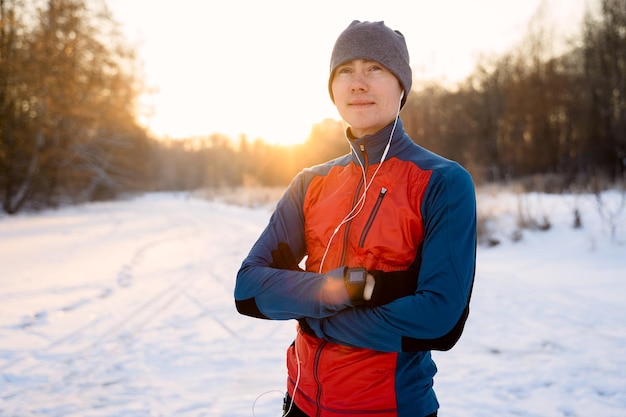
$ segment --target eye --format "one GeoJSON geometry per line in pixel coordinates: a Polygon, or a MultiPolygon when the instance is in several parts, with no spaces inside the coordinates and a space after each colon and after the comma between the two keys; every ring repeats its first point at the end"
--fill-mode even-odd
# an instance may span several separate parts
{"type": "Polygon", "coordinates": [[[352,70],[350,67],[346,66],[341,66],[337,69],[336,73],[339,74],[349,74],[353,71],[352,70]]]}
{"type": "Polygon", "coordinates": [[[373,64],[368,67],[368,71],[371,72],[377,72],[384,71],[384,69],[381,65],[374,63],[376,64],[373,64]]]}

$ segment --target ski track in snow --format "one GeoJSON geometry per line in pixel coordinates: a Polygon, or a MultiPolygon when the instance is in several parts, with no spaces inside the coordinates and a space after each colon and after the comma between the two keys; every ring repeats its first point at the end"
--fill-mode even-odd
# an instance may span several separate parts
{"type": "MultiPolygon", "coordinates": [[[[183,194],[153,194],[132,200],[93,204],[30,215],[0,218],[0,417],[64,416],[151,416],[279,417],[286,377],[284,352],[294,336],[295,323],[257,320],[237,315],[232,296],[236,270],[270,217],[270,208],[251,209],[195,199],[183,194]]],[[[626,302],[626,250],[623,243],[610,243],[592,209],[584,211],[585,230],[574,230],[566,224],[572,203],[544,197],[539,206],[551,214],[552,231],[527,233],[519,243],[506,242],[493,249],[480,248],[470,317],[463,337],[452,351],[432,353],[440,370],[435,382],[443,416],[531,417],[626,416],[626,302]]]]}

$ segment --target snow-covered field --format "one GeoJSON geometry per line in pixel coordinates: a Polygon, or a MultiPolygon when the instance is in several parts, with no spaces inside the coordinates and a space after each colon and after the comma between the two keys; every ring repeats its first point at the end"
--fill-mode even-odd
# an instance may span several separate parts
{"type": "MultiPolygon", "coordinates": [[[[256,320],[236,314],[232,295],[236,270],[270,215],[269,207],[245,208],[179,194],[152,194],[126,201],[93,204],[13,217],[0,217],[0,417],[63,416],[139,416],[279,417],[285,381],[284,351],[293,338],[294,323],[256,320]]],[[[470,317],[463,337],[452,351],[433,353],[440,369],[435,382],[443,417],[489,417],[626,416],[626,213],[604,221],[592,196],[511,195],[503,192],[481,195],[478,207],[492,218],[491,229],[502,244],[491,248],[480,247],[470,317]],[[516,243],[510,238],[520,213],[550,220],[550,231],[525,231],[516,243]],[[574,207],[581,211],[582,228],[572,228],[574,207]],[[609,235],[612,222],[616,236],[609,235]]],[[[606,207],[618,207],[619,193],[606,194],[606,207]]]]}

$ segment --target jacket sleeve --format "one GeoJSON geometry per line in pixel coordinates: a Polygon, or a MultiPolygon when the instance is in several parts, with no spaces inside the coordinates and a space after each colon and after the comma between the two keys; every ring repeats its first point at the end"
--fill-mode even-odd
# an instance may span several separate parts
{"type": "Polygon", "coordinates": [[[320,274],[309,272],[278,269],[270,266],[272,262],[272,251],[277,249],[279,243],[287,243],[296,259],[301,262],[306,253],[304,234],[303,200],[307,181],[307,172],[301,172],[292,182],[279,202],[266,227],[243,262],[237,275],[234,293],[236,307],[239,313],[259,318],[280,320],[297,319],[304,317],[321,318],[327,317],[352,306],[344,283],[343,268],[320,274]]]}
{"type": "Polygon", "coordinates": [[[339,344],[390,352],[411,352],[429,350],[449,350],[460,337],[469,312],[469,302],[474,281],[476,252],[476,203],[474,187],[470,175],[461,167],[451,172],[433,174],[422,205],[424,220],[425,236],[418,262],[421,262],[416,292],[411,296],[403,297],[381,307],[348,309],[326,319],[307,319],[307,323],[318,336],[339,344]]]}

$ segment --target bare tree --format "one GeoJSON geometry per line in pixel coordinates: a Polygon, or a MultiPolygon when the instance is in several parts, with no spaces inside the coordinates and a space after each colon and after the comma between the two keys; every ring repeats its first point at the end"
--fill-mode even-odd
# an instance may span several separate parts
{"type": "Polygon", "coordinates": [[[585,83],[588,89],[591,102],[590,113],[587,119],[587,134],[590,140],[587,144],[586,150],[592,158],[591,164],[604,167],[613,178],[619,177],[626,169],[626,3],[622,0],[600,0],[597,16],[592,12],[588,12],[584,25],[583,55],[584,57],[585,83]]]}
{"type": "Polygon", "coordinates": [[[39,145],[41,138],[28,130],[28,119],[31,103],[28,99],[27,87],[29,74],[24,69],[24,58],[22,52],[26,28],[19,13],[23,6],[22,2],[15,0],[0,0],[0,190],[2,194],[2,206],[4,211],[14,213],[23,205],[27,198],[31,183],[37,171],[39,163],[39,145]]]}
{"type": "Polygon", "coordinates": [[[3,125],[0,145],[5,151],[0,153],[4,210],[10,213],[17,212],[27,201],[32,206],[45,206],[111,196],[128,188],[143,170],[142,163],[150,149],[146,132],[137,126],[135,102],[142,88],[132,49],[125,46],[103,1],[67,0],[27,1],[31,13],[21,21],[28,21],[30,25],[20,24],[15,18],[13,26],[21,28],[21,32],[9,32],[4,22],[11,22],[18,9],[17,1],[2,4],[2,33],[3,57],[10,53],[12,66],[6,68],[0,77],[11,97],[0,97],[2,104],[0,112],[7,121],[3,125]],[[4,33],[19,33],[20,39],[11,43],[11,38],[4,33]]]}

